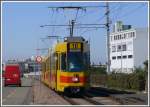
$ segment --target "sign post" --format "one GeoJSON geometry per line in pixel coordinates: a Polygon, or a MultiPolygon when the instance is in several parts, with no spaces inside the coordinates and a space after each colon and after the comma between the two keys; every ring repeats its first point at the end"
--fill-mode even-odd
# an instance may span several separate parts
{"type": "MultiPolygon", "coordinates": [[[[38,65],[39,64],[42,62],[42,57],[40,56],[36,56],[36,62],[39,63],[35,65],[34,69],[35,68],[37,67],[38,69],[38,65]]],[[[35,73],[35,78],[36,76],[36,71],[34,71],[35,73]]],[[[37,69],[36,69],[36,70],[37,70],[37,69]]]]}

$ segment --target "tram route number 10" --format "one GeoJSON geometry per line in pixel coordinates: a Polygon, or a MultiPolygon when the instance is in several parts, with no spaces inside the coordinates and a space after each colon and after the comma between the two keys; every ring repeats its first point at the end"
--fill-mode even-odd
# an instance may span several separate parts
{"type": "Polygon", "coordinates": [[[73,50],[77,50],[81,49],[81,43],[70,43],[70,49],[73,50]]]}

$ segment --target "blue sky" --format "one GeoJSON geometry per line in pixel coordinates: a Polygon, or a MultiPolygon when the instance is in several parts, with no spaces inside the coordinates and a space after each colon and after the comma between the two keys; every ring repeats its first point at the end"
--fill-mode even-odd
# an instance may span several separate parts
{"type": "MultiPolygon", "coordinates": [[[[40,28],[40,25],[49,24],[68,24],[69,19],[74,19],[77,11],[65,11],[61,10],[57,11],[51,11],[53,10],[46,7],[53,6],[81,6],[88,5],[92,6],[105,5],[105,3],[101,2],[97,3],[91,2],[93,3],[84,2],[80,3],[76,2],[77,3],[69,2],[68,3],[62,2],[44,2],[33,2],[35,3],[29,2],[24,3],[14,2],[16,3],[10,2],[5,2],[2,6],[2,56],[3,62],[9,59],[17,59],[21,60],[25,58],[37,55],[36,48],[47,48],[53,44],[54,40],[45,40],[43,43],[40,38],[44,38],[48,35],[58,35],[63,37],[69,35],[69,31],[68,31],[67,27],[63,28],[61,27],[56,29],[51,27],[40,28]]],[[[110,12],[111,12],[110,16],[112,23],[111,27],[117,20],[121,20],[125,24],[131,24],[134,28],[147,27],[148,25],[148,9],[147,3],[141,2],[137,3],[133,2],[127,3],[116,2],[114,3],[110,3],[110,12]]],[[[105,63],[106,61],[106,29],[75,29],[75,36],[82,36],[89,40],[91,45],[91,61],[96,63],[100,62],[105,63]]],[[[105,8],[88,8],[86,12],[79,10],[77,18],[77,23],[90,23],[101,24],[105,23],[105,17],[103,17],[105,12],[105,8]]],[[[43,51],[38,53],[41,55],[47,53],[43,51]]]]}

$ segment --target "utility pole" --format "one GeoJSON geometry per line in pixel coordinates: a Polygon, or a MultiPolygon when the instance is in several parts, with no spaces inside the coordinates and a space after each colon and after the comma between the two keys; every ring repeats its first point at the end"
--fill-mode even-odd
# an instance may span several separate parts
{"type": "Polygon", "coordinates": [[[123,68],[122,57],[122,50],[123,52],[122,48],[123,50],[122,42],[122,38],[121,41],[121,74],[123,72],[123,68]]]}
{"type": "Polygon", "coordinates": [[[107,36],[107,72],[110,73],[110,63],[111,65],[110,58],[110,36],[109,38],[110,34],[110,24],[109,26],[110,22],[109,15],[110,13],[109,8],[109,4],[110,3],[106,2],[106,14],[105,12],[106,18],[106,22],[107,36]]]}
{"type": "Polygon", "coordinates": [[[75,21],[73,19],[71,22],[71,27],[72,25],[71,29],[71,33],[70,37],[73,37],[73,33],[75,21]]]}

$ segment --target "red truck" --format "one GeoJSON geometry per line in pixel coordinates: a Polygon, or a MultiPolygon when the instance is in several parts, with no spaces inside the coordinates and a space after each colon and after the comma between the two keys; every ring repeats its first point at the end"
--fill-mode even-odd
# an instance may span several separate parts
{"type": "Polygon", "coordinates": [[[11,85],[16,85],[21,86],[21,72],[19,64],[9,64],[7,65],[6,66],[4,76],[4,86],[11,85]]]}

